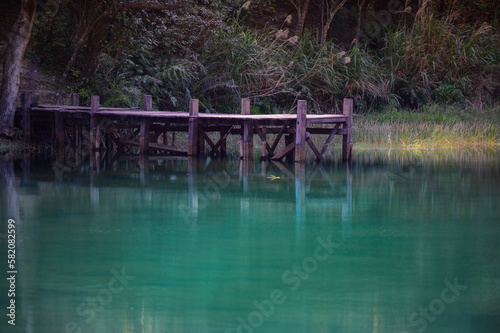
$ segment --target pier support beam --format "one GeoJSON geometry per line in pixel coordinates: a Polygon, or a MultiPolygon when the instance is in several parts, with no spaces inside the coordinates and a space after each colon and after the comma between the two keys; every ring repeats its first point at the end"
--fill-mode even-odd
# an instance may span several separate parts
{"type": "Polygon", "coordinates": [[[22,112],[23,118],[23,133],[25,140],[30,141],[31,139],[31,111],[32,97],[31,92],[26,92],[26,91],[22,93],[22,104],[23,114],[22,112]]]}
{"type": "MultiPolygon", "coordinates": [[[[250,160],[253,159],[253,120],[245,120],[243,124],[243,135],[241,141],[242,141],[241,150],[241,158],[250,160]]],[[[241,115],[250,115],[250,107],[251,103],[250,99],[241,99],[241,115]]]]}
{"type": "Polygon", "coordinates": [[[197,99],[191,99],[189,107],[189,114],[188,137],[188,149],[187,156],[198,156],[198,144],[199,140],[198,135],[198,124],[199,102],[197,99]]]}
{"type": "MultiPolygon", "coordinates": [[[[149,152],[149,145],[150,123],[148,117],[142,117],[140,125],[140,135],[139,139],[140,153],[142,155],[147,155],[149,152]]],[[[152,95],[144,95],[144,111],[152,111],[152,95]]]]}
{"type": "Polygon", "coordinates": [[[63,114],[60,112],[55,111],[57,112],[54,112],[55,122],[55,130],[57,146],[59,147],[63,147],[65,139],[64,126],[63,114]]]}
{"type": "Polygon", "coordinates": [[[99,121],[97,113],[99,112],[100,97],[96,95],[91,96],[91,103],[90,126],[90,147],[91,151],[94,150],[98,150],[100,147],[100,130],[99,121]]]}
{"type": "Polygon", "coordinates": [[[307,102],[304,100],[298,100],[297,111],[296,131],[295,148],[295,162],[304,162],[306,157],[305,150],[306,137],[307,113],[307,102]]]}
{"type": "Polygon", "coordinates": [[[343,135],[342,156],[344,161],[351,161],[352,145],[352,128],[353,106],[353,99],[345,98],[343,101],[343,115],[347,117],[346,124],[345,122],[344,128],[348,133],[343,135]]]}

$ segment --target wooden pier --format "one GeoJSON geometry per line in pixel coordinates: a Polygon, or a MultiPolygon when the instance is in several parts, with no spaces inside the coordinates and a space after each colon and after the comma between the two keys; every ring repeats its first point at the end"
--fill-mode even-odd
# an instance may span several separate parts
{"type": "Polygon", "coordinates": [[[309,146],[317,159],[323,160],[329,146],[336,135],[342,136],[342,156],[344,160],[350,160],[352,147],[352,125],[353,103],[352,99],[344,99],[343,115],[325,114],[308,114],[306,101],[299,100],[297,106],[297,114],[250,115],[250,99],[241,99],[241,114],[200,113],[198,100],[190,100],[189,112],[175,111],[152,111],[152,97],[148,95],[144,96],[144,106],[142,110],[138,108],[106,108],[100,106],[99,96],[92,96],[90,107],[80,106],[78,94],[71,95],[71,105],[36,105],[31,103],[32,99],[30,93],[26,92],[22,96],[23,110],[23,128],[25,137],[29,140],[38,135],[35,130],[41,127],[49,130],[52,139],[61,147],[69,144],[80,148],[87,142],[91,150],[147,156],[155,155],[206,156],[217,158],[227,154],[226,140],[229,135],[240,135],[240,158],[250,160],[254,158],[254,135],[260,139],[260,159],[280,160],[286,157],[291,158],[296,162],[304,162],[306,158],[306,146],[309,146]],[[174,141],[176,132],[184,132],[188,134],[187,144],[180,145],[174,141]],[[323,135],[327,138],[319,148],[310,139],[314,135],[323,135]],[[284,148],[277,152],[281,139],[284,139],[284,148]],[[171,133],[171,139],[169,143],[167,133],[171,133]]]}

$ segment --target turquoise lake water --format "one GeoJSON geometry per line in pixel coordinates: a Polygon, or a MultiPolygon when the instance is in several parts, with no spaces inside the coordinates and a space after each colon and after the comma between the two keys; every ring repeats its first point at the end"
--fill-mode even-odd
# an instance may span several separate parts
{"type": "Polygon", "coordinates": [[[442,152],[369,151],[356,152],[351,165],[336,163],[293,165],[268,163],[242,163],[238,160],[191,162],[185,161],[150,161],[146,170],[141,170],[136,161],[126,161],[91,172],[87,166],[75,168],[26,160],[2,161],[1,219],[0,224],[3,275],[7,277],[7,242],[8,218],[15,221],[16,239],[15,326],[8,325],[9,285],[5,277],[0,285],[1,332],[353,332],[500,332],[500,154],[493,152],[442,152]]]}

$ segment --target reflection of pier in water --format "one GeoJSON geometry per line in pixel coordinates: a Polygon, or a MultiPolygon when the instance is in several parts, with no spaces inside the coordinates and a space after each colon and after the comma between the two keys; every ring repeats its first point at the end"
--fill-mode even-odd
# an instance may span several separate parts
{"type": "MultiPolygon", "coordinates": [[[[300,235],[301,225],[307,222],[307,210],[327,209],[333,212],[332,219],[342,219],[344,232],[349,232],[352,209],[352,179],[349,164],[336,164],[335,169],[337,175],[334,180],[326,170],[324,163],[309,165],[302,163],[282,163],[278,161],[262,161],[256,164],[251,161],[226,158],[219,160],[178,157],[129,157],[109,166],[104,162],[94,164],[95,160],[72,167],[57,161],[53,163],[55,178],[64,181],[84,183],[88,181],[89,187],[90,203],[98,208],[101,197],[105,199],[107,188],[114,177],[119,177],[120,182],[119,187],[124,187],[123,178],[131,180],[124,189],[139,190],[147,200],[152,200],[154,191],[158,189],[169,192],[169,188],[160,188],[157,179],[175,179],[178,185],[187,191],[187,199],[183,213],[188,224],[196,224],[200,215],[200,210],[207,208],[212,200],[217,201],[223,200],[220,196],[227,186],[238,187],[230,190],[240,192],[238,199],[241,210],[242,224],[252,209],[257,209],[269,199],[283,198],[279,201],[289,206],[290,210],[295,210],[297,236],[300,235]],[[199,179],[201,175],[212,174],[211,178],[199,179]],[[287,187],[280,186],[282,182],[287,182],[287,187]]],[[[36,183],[35,179],[30,179],[30,161],[27,156],[23,162],[22,183],[36,183]]],[[[288,209],[282,206],[273,212],[279,214],[279,209],[288,209]]]]}

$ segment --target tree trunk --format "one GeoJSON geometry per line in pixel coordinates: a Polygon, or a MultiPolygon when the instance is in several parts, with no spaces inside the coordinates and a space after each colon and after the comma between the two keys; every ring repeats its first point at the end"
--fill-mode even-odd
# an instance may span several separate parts
{"type": "Polygon", "coordinates": [[[36,11],[37,5],[37,0],[22,0],[21,7],[18,17],[7,37],[8,45],[5,53],[4,68],[0,93],[0,133],[12,138],[14,131],[14,118],[16,106],[16,102],[19,89],[21,69],[26,48],[29,41],[36,11]]]}
{"type": "Polygon", "coordinates": [[[310,2],[310,0],[288,0],[290,4],[292,4],[295,9],[297,13],[297,18],[296,31],[297,35],[300,35],[304,29],[305,21],[307,15],[310,2]]]}
{"type": "Polygon", "coordinates": [[[298,12],[297,32],[299,36],[302,32],[303,32],[305,23],[305,20],[307,15],[310,2],[310,0],[305,0],[302,6],[298,12]]]}
{"type": "Polygon", "coordinates": [[[326,42],[327,35],[334,17],[339,10],[343,7],[347,0],[343,0],[339,2],[337,1],[329,1],[327,5],[327,20],[323,27],[322,26],[322,31],[320,43],[323,44],[326,42]]]}

